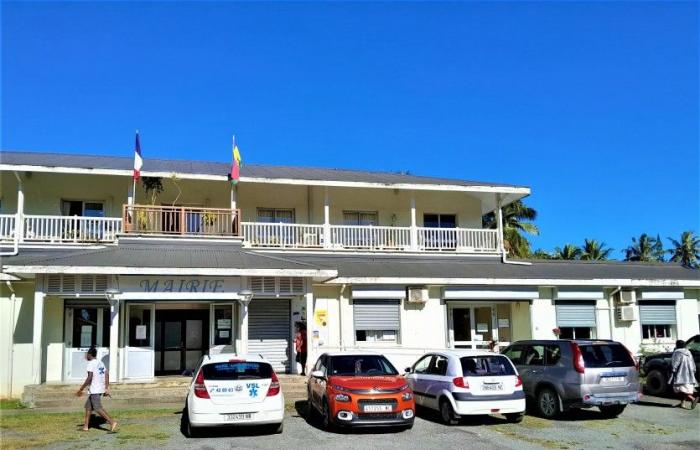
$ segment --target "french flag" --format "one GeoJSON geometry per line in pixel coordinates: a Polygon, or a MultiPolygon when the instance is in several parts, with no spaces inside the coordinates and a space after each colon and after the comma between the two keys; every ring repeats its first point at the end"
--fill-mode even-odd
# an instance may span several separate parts
{"type": "Polygon", "coordinates": [[[140,143],[140,139],[138,131],[136,132],[135,145],[134,165],[133,172],[133,177],[134,181],[138,181],[140,178],[140,172],[143,165],[143,161],[141,153],[140,143]]]}

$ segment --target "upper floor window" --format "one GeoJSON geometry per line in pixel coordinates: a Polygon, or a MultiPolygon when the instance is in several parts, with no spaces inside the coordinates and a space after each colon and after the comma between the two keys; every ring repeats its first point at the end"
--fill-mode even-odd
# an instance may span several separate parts
{"type": "Polygon", "coordinates": [[[63,216],[105,217],[104,202],[86,201],[62,200],[61,211],[63,216]]]}
{"type": "Polygon", "coordinates": [[[262,208],[257,208],[257,216],[258,222],[267,223],[295,223],[295,218],[294,209],[284,209],[262,208]]]}
{"type": "Polygon", "coordinates": [[[456,228],[456,214],[424,214],[424,227],[433,228],[456,228]]]}
{"type": "Polygon", "coordinates": [[[378,212],[358,211],[343,211],[343,217],[344,225],[360,225],[364,226],[369,225],[378,225],[378,212]]]}

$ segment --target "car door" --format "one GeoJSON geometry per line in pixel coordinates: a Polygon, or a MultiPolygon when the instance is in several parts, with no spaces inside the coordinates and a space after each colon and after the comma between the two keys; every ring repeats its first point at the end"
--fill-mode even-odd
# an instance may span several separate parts
{"type": "Polygon", "coordinates": [[[414,393],[416,403],[425,407],[426,381],[425,377],[428,375],[428,369],[432,360],[435,355],[429,354],[420,358],[413,366],[411,371],[407,376],[407,381],[414,393]]]}
{"type": "MultiPolygon", "coordinates": [[[[325,393],[326,383],[324,379],[312,376],[308,379],[311,385],[310,390],[312,404],[320,410],[322,397],[325,393]]],[[[328,356],[324,354],[319,357],[313,370],[316,371],[320,371],[327,375],[327,364],[328,356]]]]}
{"type": "Polygon", "coordinates": [[[538,383],[544,375],[544,367],[545,349],[544,345],[536,344],[530,344],[523,350],[521,366],[518,366],[519,373],[523,381],[523,389],[528,396],[534,397],[535,393],[535,389],[538,383]]]}
{"type": "Polygon", "coordinates": [[[436,354],[431,361],[428,369],[428,373],[426,377],[426,399],[425,406],[436,409],[439,407],[439,401],[440,395],[445,387],[447,375],[448,359],[445,355],[436,354]]]}

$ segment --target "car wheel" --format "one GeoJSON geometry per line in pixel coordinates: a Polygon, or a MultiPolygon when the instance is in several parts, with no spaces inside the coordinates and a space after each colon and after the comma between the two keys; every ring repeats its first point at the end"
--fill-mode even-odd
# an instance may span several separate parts
{"type": "Polygon", "coordinates": [[[441,418],[443,423],[447,425],[456,425],[458,422],[455,416],[454,411],[451,404],[447,399],[443,398],[440,402],[439,409],[441,418]]]}
{"type": "Polygon", "coordinates": [[[274,425],[272,427],[273,433],[276,434],[281,434],[283,431],[284,426],[283,422],[278,423],[280,424],[274,425]]]}
{"type": "Polygon", "coordinates": [[[518,423],[522,422],[524,417],[524,413],[514,413],[510,414],[505,414],[505,417],[508,423],[518,423]]]}
{"type": "Polygon", "coordinates": [[[537,395],[537,411],[543,418],[552,419],[556,417],[560,414],[559,400],[558,396],[554,390],[550,388],[542,388],[537,395]]]}
{"type": "Polygon", "coordinates": [[[197,429],[191,425],[191,423],[189,419],[189,415],[187,410],[186,409],[183,413],[184,431],[183,429],[184,435],[188,438],[193,438],[197,437],[197,429]]]}
{"type": "Polygon", "coordinates": [[[665,375],[658,369],[654,369],[649,372],[646,377],[646,381],[645,388],[646,392],[650,395],[657,396],[663,395],[666,391],[667,387],[667,380],[665,375]]]}
{"type": "Polygon", "coordinates": [[[625,409],[627,405],[611,405],[607,406],[599,406],[600,411],[605,418],[614,418],[620,415],[625,409]]]}
{"type": "Polygon", "coordinates": [[[334,424],[328,403],[324,398],[322,406],[322,422],[323,428],[330,431],[334,430],[334,424]]]}

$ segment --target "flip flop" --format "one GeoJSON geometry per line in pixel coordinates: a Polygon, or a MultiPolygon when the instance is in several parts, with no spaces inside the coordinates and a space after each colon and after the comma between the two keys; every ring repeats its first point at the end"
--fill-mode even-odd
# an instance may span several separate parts
{"type": "Polygon", "coordinates": [[[118,427],[118,422],[113,422],[115,423],[111,426],[110,431],[111,433],[115,433],[118,427]]]}

